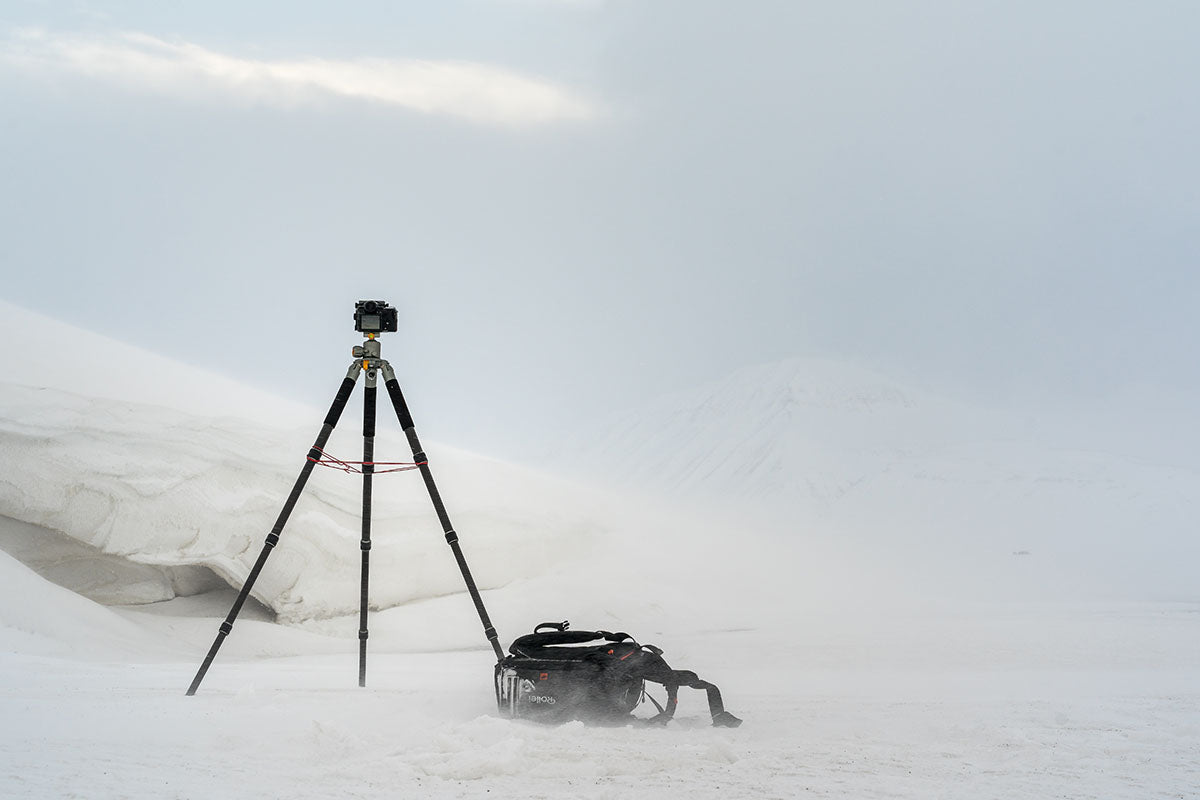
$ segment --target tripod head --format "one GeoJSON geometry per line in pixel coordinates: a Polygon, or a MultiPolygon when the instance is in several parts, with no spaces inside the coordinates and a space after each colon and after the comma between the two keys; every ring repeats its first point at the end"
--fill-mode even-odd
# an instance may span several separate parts
{"type": "Polygon", "coordinates": [[[396,332],[398,327],[397,310],[384,300],[359,300],[355,306],[354,318],[356,331],[367,334],[369,338],[373,338],[372,334],[376,334],[384,332],[396,332]]]}
{"type": "Polygon", "coordinates": [[[387,364],[381,358],[381,347],[377,336],[384,332],[396,332],[398,327],[397,310],[384,300],[361,300],[356,303],[354,317],[356,330],[362,333],[366,340],[361,346],[355,346],[352,351],[354,357],[361,361],[361,367],[366,373],[367,387],[375,387],[376,369],[387,364]]]}

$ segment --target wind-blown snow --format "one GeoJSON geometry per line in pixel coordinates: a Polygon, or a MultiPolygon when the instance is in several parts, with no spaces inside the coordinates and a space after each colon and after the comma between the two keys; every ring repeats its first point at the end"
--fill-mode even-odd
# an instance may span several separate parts
{"type": "MultiPolygon", "coordinates": [[[[196,662],[187,653],[203,651],[217,619],[154,614],[152,605],[116,613],[50,584],[10,559],[0,558],[0,643],[0,794],[6,797],[396,797],[736,797],[987,798],[1102,797],[1108,800],[1192,797],[1200,780],[1200,652],[1193,606],[1129,606],[960,608],[956,614],[888,611],[832,628],[800,622],[784,629],[749,618],[741,631],[672,632],[641,637],[665,646],[673,664],[694,668],[723,687],[727,704],[748,721],[737,730],[707,728],[700,693],[682,693],[677,720],[665,729],[542,726],[499,719],[490,712],[490,653],[479,650],[406,653],[377,648],[369,661],[369,689],[356,688],[353,640],[334,641],[266,622],[243,620],[196,698],[182,696],[196,662]]],[[[687,598],[669,589],[659,600],[678,604],[687,598]]]]}

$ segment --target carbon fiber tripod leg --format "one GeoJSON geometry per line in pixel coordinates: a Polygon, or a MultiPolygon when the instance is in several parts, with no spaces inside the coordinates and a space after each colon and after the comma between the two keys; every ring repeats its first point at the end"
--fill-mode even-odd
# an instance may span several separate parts
{"type": "Polygon", "coordinates": [[[341,415],[363,365],[360,361],[355,361],[342,383],[325,418],[324,423],[307,457],[304,465],[260,553],[228,615],[219,628],[218,634],[186,693],[189,697],[194,695],[235,621],[270,553],[277,543],[284,527],[311,474],[312,470],[341,415]]]}
{"type": "Polygon", "coordinates": [[[381,365],[386,387],[400,423],[412,450],[413,460],[417,463],[431,500],[461,573],[484,629],[485,635],[493,649],[498,660],[503,658],[504,654],[495,629],[490,620],[459,543],[457,534],[454,530],[439,493],[416,432],[412,418],[391,365],[384,361],[381,365]]]}
{"type": "Polygon", "coordinates": [[[359,687],[366,687],[366,664],[368,631],[369,559],[371,544],[371,518],[373,461],[376,414],[376,371],[374,366],[368,366],[364,388],[363,451],[363,466],[361,560],[360,622],[359,631],[359,687]]]}

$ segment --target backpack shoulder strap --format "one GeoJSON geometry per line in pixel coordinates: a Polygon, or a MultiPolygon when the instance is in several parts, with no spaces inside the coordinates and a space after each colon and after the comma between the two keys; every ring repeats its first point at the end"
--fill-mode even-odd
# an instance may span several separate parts
{"type": "Polygon", "coordinates": [[[717,727],[738,727],[743,721],[724,709],[723,701],[720,691],[716,685],[700,679],[694,671],[672,670],[661,656],[662,651],[658,648],[649,645],[643,647],[644,656],[641,661],[643,679],[662,684],[668,693],[667,701],[656,716],[646,721],[651,724],[664,724],[674,716],[680,686],[705,690],[713,723],[717,727]]]}

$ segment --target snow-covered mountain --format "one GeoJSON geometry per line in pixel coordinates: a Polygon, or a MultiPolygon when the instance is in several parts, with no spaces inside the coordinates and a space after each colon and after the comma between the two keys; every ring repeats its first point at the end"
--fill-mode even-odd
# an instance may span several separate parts
{"type": "Polygon", "coordinates": [[[791,359],[778,363],[746,368],[691,391],[664,396],[603,424],[599,439],[580,441],[581,459],[623,484],[690,495],[715,495],[757,501],[804,499],[808,502],[830,502],[852,488],[864,461],[884,462],[902,454],[939,446],[954,435],[947,425],[949,415],[964,416],[963,411],[876,374],[841,363],[816,359],[791,359]]]}
{"type": "MultiPolygon", "coordinates": [[[[740,370],[720,380],[659,399],[598,426],[598,433],[578,440],[570,460],[587,465],[586,473],[632,492],[673,497],[693,508],[730,511],[797,536],[827,535],[845,539],[884,560],[953,560],[951,568],[976,577],[979,564],[1016,554],[1038,564],[1036,583],[1194,596],[1190,575],[1200,564],[1200,549],[1191,535],[1200,497],[1200,475],[1190,469],[1146,462],[1096,449],[1057,448],[1027,434],[1019,412],[968,406],[852,365],[819,359],[797,358],[740,370]]],[[[1109,439],[1105,430],[1094,430],[1096,443],[1109,439]]]]}

